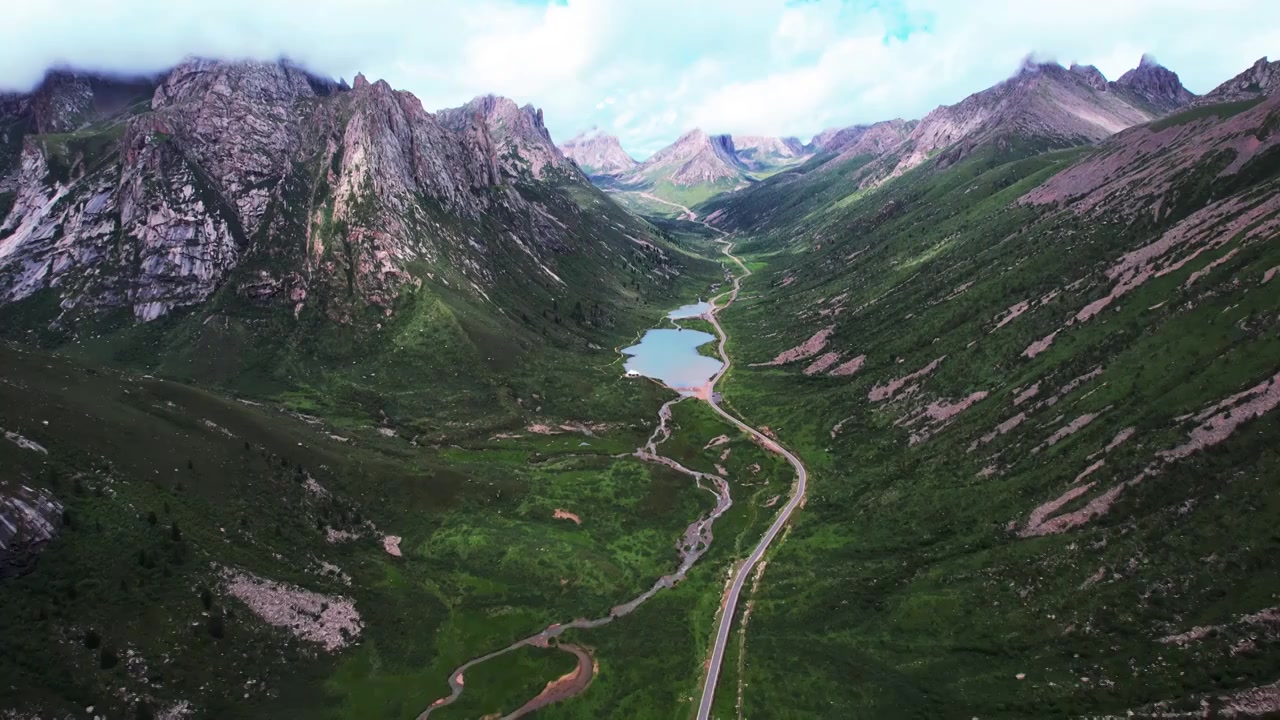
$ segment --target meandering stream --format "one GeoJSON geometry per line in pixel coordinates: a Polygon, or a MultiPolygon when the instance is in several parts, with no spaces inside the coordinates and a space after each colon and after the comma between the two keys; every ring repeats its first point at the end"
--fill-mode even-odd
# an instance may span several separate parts
{"type": "MultiPolygon", "coordinates": [[[[655,329],[647,332],[642,344],[654,333],[679,333],[704,336],[705,340],[695,342],[681,338],[681,344],[668,347],[665,334],[655,356],[655,345],[631,355],[648,359],[653,363],[640,362],[649,372],[639,372],[681,392],[681,397],[665,402],[659,410],[657,426],[645,443],[632,454],[639,459],[664,465],[694,479],[696,486],[714,495],[715,505],[713,509],[690,524],[676,544],[679,565],[675,571],[661,577],[648,589],[627,601],[613,607],[606,616],[592,619],[580,618],[564,623],[553,624],[536,633],[495,651],[473,659],[455,669],[449,677],[450,694],[437,700],[418,716],[424,720],[433,712],[454,703],[465,689],[465,673],[475,666],[523,647],[556,647],[573,654],[580,660],[574,672],[550,683],[541,693],[517,710],[502,717],[509,720],[520,717],[549,704],[569,698],[584,690],[590,684],[594,670],[593,664],[584,660],[587,652],[578,646],[550,642],[568,629],[588,629],[600,627],[628,614],[659,592],[680,582],[711,545],[713,523],[732,506],[728,481],[717,475],[700,472],[659,454],[658,447],[670,437],[672,406],[686,399],[691,393],[667,382],[681,377],[704,385],[723,367],[722,361],[698,355],[696,347],[716,339],[714,335],[688,330],[655,329]],[[662,359],[662,351],[681,346],[692,356],[669,362],[662,359]],[[689,370],[689,362],[701,369],[689,370]]],[[[672,313],[673,317],[687,308],[700,306],[687,306],[672,313]]]]}
{"type": "MultiPolygon", "coordinates": [[[[437,700],[417,717],[425,720],[431,713],[456,701],[463,691],[468,669],[525,646],[555,647],[575,655],[579,663],[574,671],[548,684],[542,692],[503,719],[514,719],[582,692],[591,682],[595,666],[584,649],[575,645],[550,643],[567,629],[589,629],[602,626],[630,613],[660,591],[678,584],[710,546],[714,522],[733,505],[726,478],[696,471],[658,453],[659,446],[670,437],[672,406],[693,396],[707,401],[713,410],[768,451],[782,455],[797,470],[797,482],[790,497],[751,554],[738,565],[723,598],[696,718],[708,719],[734,613],[745,579],[803,500],[807,481],[806,468],[794,454],[720,407],[713,389],[731,366],[726,350],[727,336],[716,315],[736,301],[742,280],[752,273],[731,251],[733,243],[721,238],[723,253],[743,271],[734,277],[731,290],[719,296],[726,301],[685,305],[669,314],[670,319],[701,317],[711,323],[716,335],[691,330],[659,328],[648,331],[639,344],[623,351],[631,356],[626,365],[628,372],[652,378],[681,394],[661,405],[657,427],[646,442],[632,454],[641,460],[662,464],[693,478],[697,486],[715,496],[715,508],[689,525],[675,546],[681,562],[675,572],[659,578],[649,589],[610,610],[607,616],[591,619],[579,618],[563,624],[553,624],[534,634],[457,667],[449,677],[450,694],[437,700]],[[718,338],[718,359],[700,355],[696,348],[718,338]]],[[[691,220],[699,222],[693,212],[684,207],[691,220]]]]}

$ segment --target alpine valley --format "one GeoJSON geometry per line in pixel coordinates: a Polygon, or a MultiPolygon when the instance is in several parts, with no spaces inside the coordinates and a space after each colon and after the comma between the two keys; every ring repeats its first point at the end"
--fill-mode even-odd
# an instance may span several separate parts
{"type": "Polygon", "coordinates": [[[1145,55],[1135,68],[1110,81],[1096,67],[1027,61],[1011,78],[923,116],[827,129],[810,139],[689,132],[641,162],[599,128],[555,144],[540,109],[490,94],[438,113],[381,80],[332,81],[293,63],[192,58],[157,75],[124,78],[56,67],[33,90],[0,98],[0,718],[771,718],[1277,717],[1280,708],[1280,74],[1266,57],[1201,97],[1145,55]]]}

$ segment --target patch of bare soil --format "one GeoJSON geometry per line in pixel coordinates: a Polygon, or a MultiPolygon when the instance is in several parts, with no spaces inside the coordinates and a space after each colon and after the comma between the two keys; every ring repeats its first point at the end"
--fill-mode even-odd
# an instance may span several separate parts
{"type": "Polygon", "coordinates": [[[568,699],[585,691],[592,681],[598,669],[591,655],[583,648],[569,644],[559,644],[558,648],[575,655],[578,660],[577,666],[570,672],[548,683],[539,694],[512,713],[506,716],[504,720],[515,720],[553,703],[568,699]]]}
{"type": "Polygon", "coordinates": [[[1051,447],[1066,438],[1074,434],[1088,425],[1099,415],[1096,413],[1087,413],[1077,417],[1067,424],[1059,428],[1041,445],[1033,448],[1032,452],[1036,453],[1048,447],[1051,447]]]}
{"type": "Polygon", "coordinates": [[[866,354],[856,357],[839,365],[828,373],[831,376],[849,376],[854,374],[862,368],[866,360],[866,354]]]}
{"type": "Polygon", "coordinates": [[[396,557],[402,557],[402,553],[400,548],[400,544],[403,539],[399,536],[388,535],[384,537],[382,542],[385,551],[389,554],[396,557]]]}
{"type": "Polygon", "coordinates": [[[579,516],[572,512],[558,508],[556,508],[553,513],[553,519],[563,519],[570,520],[577,525],[581,525],[581,520],[579,516]]]}
{"type": "Polygon", "coordinates": [[[967,452],[972,452],[982,446],[992,441],[999,436],[1007,433],[1015,428],[1025,420],[1027,416],[1025,412],[1020,412],[1015,415],[1000,423],[991,431],[983,435],[971,443],[967,452]]]}
{"type": "Polygon", "coordinates": [[[955,402],[944,400],[935,401],[929,405],[920,413],[909,419],[904,419],[894,423],[906,427],[913,427],[923,422],[923,427],[911,433],[910,440],[910,445],[915,445],[927,440],[934,434],[946,426],[956,417],[974,404],[984,399],[990,394],[986,391],[977,391],[955,402]]]}
{"type": "Polygon", "coordinates": [[[222,574],[226,592],[246,604],[253,613],[269,624],[284,628],[299,638],[321,645],[326,651],[334,652],[350,644],[361,634],[363,624],[352,600],[345,597],[318,593],[285,583],[268,580],[243,571],[224,569],[222,574]]]}
{"type": "Polygon", "coordinates": [[[1038,341],[1033,342],[1023,351],[1022,356],[1029,358],[1033,358],[1046,351],[1051,346],[1059,331],[1056,330],[1038,341]]]}
{"type": "Polygon", "coordinates": [[[834,326],[829,326],[820,330],[804,342],[777,355],[773,360],[763,363],[753,363],[752,367],[767,366],[776,366],[808,358],[816,355],[823,350],[830,336],[834,331],[834,326]]]}
{"type": "Polygon", "coordinates": [[[884,385],[877,384],[868,392],[868,399],[873,402],[878,402],[891,399],[895,395],[904,387],[909,385],[914,388],[914,381],[921,379],[932,373],[946,357],[945,355],[936,359],[920,369],[901,378],[895,379],[884,385]]]}
{"type": "Polygon", "coordinates": [[[995,326],[990,332],[1000,329],[1027,311],[1030,307],[1030,301],[1024,300],[1009,307],[1002,315],[995,326]]]}
{"type": "Polygon", "coordinates": [[[824,371],[836,363],[840,358],[839,352],[827,352],[820,356],[803,370],[803,374],[808,375],[813,375],[824,371]]]}

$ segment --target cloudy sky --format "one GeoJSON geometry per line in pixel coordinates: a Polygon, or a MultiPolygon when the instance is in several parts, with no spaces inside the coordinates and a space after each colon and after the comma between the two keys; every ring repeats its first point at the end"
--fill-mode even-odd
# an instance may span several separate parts
{"type": "Polygon", "coordinates": [[[919,117],[936,105],[959,100],[1012,74],[1026,55],[1095,64],[1111,79],[1136,64],[1145,50],[1179,73],[1190,90],[1203,93],[1264,55],[1280,56],[1280,3],[1275,0],[1074,0],[1050,3],[1009,0],[557,0],[225,0],[198,2],[175,0],[44,0],[10,4],[0,29],[0,88],[21,89],[37,83],[45,68],[58,63],[121,72],[153,71],[167,67],[189,54],[270,59],[285,55],[321,73],[350,78],[358,71],[414,92],[429,110],[458,105],[478,94],[492,92],[544,107],[549,128],[558,142],[592,125],[619,136],[628,151],[641,159],[693,126],[712,132],[809,136],[824,128],[897,117],[919,117]]]}

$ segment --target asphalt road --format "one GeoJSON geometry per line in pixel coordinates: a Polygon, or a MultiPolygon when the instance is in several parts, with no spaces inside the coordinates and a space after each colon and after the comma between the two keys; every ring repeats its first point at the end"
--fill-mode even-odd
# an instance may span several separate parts
{"type": "Polygon", "coordinates": [[[696,720],[709,720],[721,668],[738,601],[751,571],[764,555],[804,498],[807,484],[807,470],[799,458],[775,441],[732,415],[719,406],[715,385],[729,368],[731,362],[725,350],[727,336],[715,314],[732,304],[737,297],[742,279],[750,275],[751,271],[735,256],[731,254],[732,242],[723,239],[723,253],[739,265],[743,272],[735,278],[727,303],[714,309],[707,315],[720,338],[718,348],[724,366],[711,381],[710,404],[713,410],[729,422],[754,438],[764,447],[783,456],[797,472],[797,480],[789,499],[749,556],[737,566],[733,579],[722,601],[714,642],[709,659],[696,720]]]}

